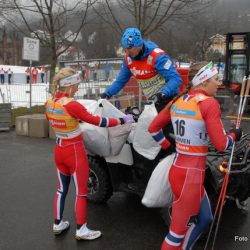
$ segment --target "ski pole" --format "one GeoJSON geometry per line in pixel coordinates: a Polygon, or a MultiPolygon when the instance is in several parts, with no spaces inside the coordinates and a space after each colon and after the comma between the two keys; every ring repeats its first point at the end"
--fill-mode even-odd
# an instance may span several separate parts
{"type": "MultiPolygon", "coordinates": [[[[210,228],[207,240],[205,246],[204,250],[207,250],[208,245],[211,237],[214,226],[216,220],[217,214],[221,205],[222,199],[222,197],[224,193],[225,185],[227,180],[226,175],[223,180],[222,186],[220,192],[217,202],[216,207],[214,214],[214,217],[211,225],[210,228]]],[[[246,76],[245,78],[244,76],[241,88],[240,96],[240,100],[239,104],[237,120],[236,121],[238,122],[240,116],[242,103],[242,98],[245,87],[246,80],[246,76]]]]}
{"type": "Polygon", "coordinates": [[[218,200],[217,202],[215,211],[213,220],[209,230],[209,232],[205,246],[204,250],[207,250],[208,245],[211,237],[213,228],[215,223],[217,214],[220,207],[220,206],[222,199],[223,194],[225,187],[226,182],[226,178],[224,178],[223,181],[221,189],[218,200]]]}
{"type": "MultiPolygon", "coordinates": [[[[214,235],[214,237],[211,250],[212,249],[214,249],[214,247],[217,235],[221,217],[224,205],[225,198],[230,174],[233,157],[234,150],[235,146],[235,142],[234,141],[232,148],[230,157],[228,165],[226,174],[224,178],[225,184],[224,188],[220,191],[223,193],[221,199],[220,208],[218,216],[218,218],[214,235]]],[[[241,100],[240,101],[239,109],[236,126],[237,130],[239,128],[242,120],[242,117],[243,115],[246,102],[246,100],[248,97],[250,86],[250,77],[248,77],[247,83],[245,77],[245,82],[243,78],[243,83],[240,95],[241,100]],[[245,90],[245,86],[246,84],[246,88],[245,90]]]]}
{"type": "Polygon", "coordinates": [[[243,105],[244,102],[243,98],[244,99],[246,99],[245,96],[248,95],[247,89],[245,89],[246,83],[248,86],[249,79],[248,77],[248,80],[246,76],[244,76],[241,89],[240,96],[240,101],[238,111],[238,116],[236,122],[236,128],[239,128],[240,127],[240,123],[243,113],[242,107],[244,110],[243,106],[246,106],[245,105],[245,104],[243,105]]]}
{"type": "MultiPolygon", "coordinates": [[[[218,220],[216,226],[216,228],[212,245],[212,250],[214,247],[220,221],[222,212],[224,206],[224,202],[226,194],[226,193],[231,167],[233,155],[235,143],[233,143],[233,145],[231,153],[227,171],[225,176],[223,182],[219,197],[217,203],[214,215],[214,218],[210,227],[209,233],[204,250],[206,250],[208,246],[208,244],[212,234],[212,230],[215,222],[218,211],[219,210],[218,220]]],[[[250,77],[247,79],[245,76],[243,79],[240,95],[240,100],[236,125],[236,128],[239,128],[242,118],[247,97],[249,92],[250,86],[250,77]],[[245,87],[247,81],[247,86],[245,90],[245,87]]]]}

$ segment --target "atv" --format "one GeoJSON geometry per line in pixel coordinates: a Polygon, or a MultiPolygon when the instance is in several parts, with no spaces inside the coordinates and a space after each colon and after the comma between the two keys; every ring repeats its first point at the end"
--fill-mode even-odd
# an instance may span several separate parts
{"type": "MultiPolygon", "coordinates": [[[[89,191],[88,200],[95,203],[103,203],[109,200],[113,193],[119,191],[136,194],[142,197],[146,188],[149,179],[154,169],[161,159],[172,153],[174,149],[167,151],[161,150],[154,160],[148,160],[143,156],[136,152],[129,137],[118,156],[107,157],[93,156],[89,155],[90,171],[88,186],[89,191]]],[[[250,134],[246,134],[236,144],[227,193],[227,200],[231,200],[235,201],[238,207],[242,209],[246,209],[246,200],[250,195],[250,134]]],[[[217,199],[223,182],[224,174],[221,170],[221,165],[225,166],[229,159],[230,155],[230,150],[223,152],[217,152],[210,144],[206,167],[205,187],[212,204],[214,204],[217,199]]],[[[126,113],[132,113],[137,119],[141,112],[135,107],[126,109],[126,113]]],[[[173,142],[173,140],[170,134],[167,138],[173,142]]],[[[163,213],[169,217],[171,213],[171,208],[169,213],[163,213]]],[[[169,222],[169,219],[164,220],[169,222]]]]}

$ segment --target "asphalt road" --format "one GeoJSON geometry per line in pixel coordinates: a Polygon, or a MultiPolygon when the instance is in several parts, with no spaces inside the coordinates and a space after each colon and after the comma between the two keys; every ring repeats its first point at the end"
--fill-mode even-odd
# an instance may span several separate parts
{"type": "MultiPolygon", "coordinates": [[[[53,162],[53,153],[54,141],[49,139],[42,139],[18,136],[13,132],[0,132],[0,250],[49,250],[56,249],[61,250],[74,249],[97,250],[159,250],[167,229],[162,220],[158,209],[148,209],[141,205],[140,197],[122,193],[115,193],[106,205],[88,204],[88,227],[103,231],[103,237],[93,242],[77,242],[74,237],[75,232],[74,203],[74,189],[72,184],[67,198],[64,217],[72,223],[69,231],[60,237],[55,237],[52,232],[53,214],[53,199],[56,188],[55,168],[53,162]]],[[[250,249],[250,207],[244,215],[235,206],[225,207],[216,244],[216,250],[245,250],[250,249]]],[[[243,124],[244,130],[250,132],[249,120],[245,120],[243,124]]],[[[204,242],[200,241],[193,249],[200,250],[204,248],[204,242]]],[[[229,120],[225,120],[225,125],[229,125],[229,120]]]]}

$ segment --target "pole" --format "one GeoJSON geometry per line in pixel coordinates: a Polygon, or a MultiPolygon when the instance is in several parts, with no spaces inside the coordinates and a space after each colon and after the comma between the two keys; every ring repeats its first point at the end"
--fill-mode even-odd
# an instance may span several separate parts
{"type": "MultiPolygon", "coordinates": [[[[228,164],[226,174],[224,178],[223,183],[220,194],[218,200],[215,212],[213,221],[210,227],[209,233],[204,250],[208,248],[209,241],[212,234],[212,230],[216,219],[217,213],[219,210],[214,236],[212,243],[212,250],[214,249],[214,247],[217,236],[219,226],[224,205],[225,197],[226,195],[229,178],[233,157],[234,150],[235,146],[235,142],[234,141],[232,148],[229,161],[228,164]]],[[[237,130],[240,126],[246,102],[247,97],[248,97],[250,86],[250,77],[244,77],[243,80],[241,88],[240,96],[240,100],[238,112],[238,115],[236,123],[237,130]]]]}
{"type": "Polygon", "coordinates": [[[31,112],[32,104],[32,60],[30,60],[30,106],[29,104],[30,108],[30,113],[33,113],[31,112]]]}
{"type": "MultiPolygon", "coordinates": [[[[229,178],[230,173],[232,164],[233,156],[235,145],[235,141],[233,144],[231,153],[227,169],[226,176],[224,177],[225,179],[224,189],[222,190],[222,194],[220,210],[219,211],[218,218],[215,230],[214,237],[212,245],[212,249],[214,249],[214,247],[217,235],[220,222],[221,216],[223,210],[226,193],[228,184],[229,178]]],[[[250,84],[250,80],[249,76],[248,79],[244,77],[240,95],[241,99],[239,107],[238,115],[236,125],[236,129],[239,129],[244,111],[245,106],[247,97],[249,93],[250,84]],[[246,88],[245,86],[246,84],[246,88]]]]}

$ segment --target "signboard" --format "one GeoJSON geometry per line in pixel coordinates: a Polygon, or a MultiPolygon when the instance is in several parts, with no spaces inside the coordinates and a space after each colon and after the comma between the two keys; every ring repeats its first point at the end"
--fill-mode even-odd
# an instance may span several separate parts
{"type": "Polygon", "coordinates": [[[31,38],[25,37],[24,36],[23,43],[23,54],[22,59],[24,60],[35,61],[39,61],[39,52],[40,47],[39,46],[39,41],[40,40],[31,38]]]}

